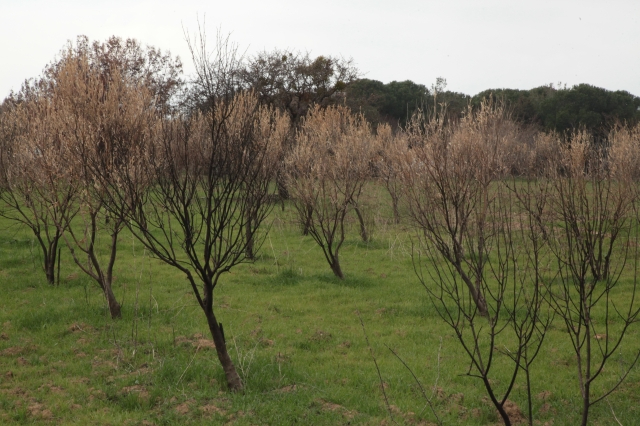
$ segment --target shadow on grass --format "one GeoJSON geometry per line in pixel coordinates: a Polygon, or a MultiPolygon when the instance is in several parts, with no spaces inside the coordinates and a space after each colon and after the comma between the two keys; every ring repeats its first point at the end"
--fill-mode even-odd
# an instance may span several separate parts
{"type": "Polygon", "coordinates": [[[293,286],[299,284],[304,278],[300,273],[291,268],[287,268],[282,270],[277,274],[269,279],[268,282],[270,285],[289,286],[293,286]]]}

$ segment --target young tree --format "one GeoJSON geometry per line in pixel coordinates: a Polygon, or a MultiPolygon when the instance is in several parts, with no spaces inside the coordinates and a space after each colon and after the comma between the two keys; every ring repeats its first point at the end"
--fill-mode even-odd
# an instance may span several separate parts
{"type": "Polygon", "coordinates": [[[56,95],[53,99],[71,155],[64,160],[79,188],[74,201],[75,209],[61,216],[58,226],[66,231],[62,235],[68,246],[75,263],[98,284],[105,296],[112,318],[120,318],[121,307],[113,291],[113,269],[116,261],[118,236],[125,225],[124,214],[114,215],[105,204],[103,190],[91,165],[99,166],[102,174],[109,175],[116,172],[117,164],[126,160],[131,146],[138,146],[152,136],[158,111],[152,88],[147,87],[148,82],[117,68],[114,64],[107,74],[91,58],[88,52],[69,49],[57,64],[55,73],[56,95]],[[102,258],[99,234],[107,232],[110,238],[106,251],[106,261],[102,258]]]}
{"type": "Polygon", "coordinates": [[[72,202],[78,187],[63,159],[70,157],[69,148],[65,142],[60,119],[51,100],[51,96],[55,86],[51,81],[40,80],[34,83],[24,85],[20,94],[11,97],[8,106],[3,114],[3,152],[0,156],[0,201],[0,215],[28,227],[33,233],[40,246],[43,256],[43,267],[47,281],[51,284],[55,284],[60,239],[65,227],[57,226],[65,215],[73,215],[75,211],[72,202]]]}
{"type": "Polygon", "coordinates": [[[545,245],[536,222],[523,220],[522,209],[517,198],[502,183],[508,161],[503,155],[516,130],[505,116],[502,105],[485,103],[480,111],[468,115],[457,125],[444,126],[436,115],[426,122],[419,115],[407,129],[410,148],[406,153],[403,166],[403,178],[410,215],[417,230],[418,254],[413,260],[416,271],[439,315],[454,331],[470,361],[468,375],[481,380],[490,399],[507,426],[512,422],[507,413],[506,406],[520,371],[525,372],[529,407],[529,420],[532,425],[530,368],[537,355],[552,317],[543,313],[544,294],[541,290],[541,259],[545,245]],[[495,376],[506,378],[504,385],[496,385],[495,376]]]}
{"type": "Polygon", "coordinates": [[[116,173],[102,176],[110,206],[115,206],[115,214],[125,216],[130,230],[154,256],[184,273],[206,318],[230,389],[238,392],[243,386],[228,352],[220,324],[214,312],[214,290],[224,273],[247,259],[247,246],[260,244],[258,225],[264,221],[271,208],[268,199],[272,159],[278,155],[282,135],[289,124],[286,119],[271,109],[258,106],[255,96],[244,94],[224,101],[216,101],[216,107],[203,114],[164,116],[159,123],[157,142],[143,141],[136,149],[136,157],[118,166],[116,173]]]}
{"type": "Polygon", "coordinates": [[[386,124],[378,125],[376,137],[377,141],[376,144],[380,149],[380,154],[377,158],[376,165],[377,176],[387,190],[391,199],[394,221],[397,225],[400,221],[400,212],[399,208],[402,191],[401,173],[402,165],[402,159],[406,156],[406,152],[408,148],[408,141],[404,132],[400,132],[394,135],[390,125],[386,124]]]}
{"type": "Polygon", "coordinates": [[[426,120],[422,114],[418,114],[407,130],[410,148],[404,162],[404,184],[411,219],[424,236],[454,268],[460,278],[465,284],[481,316],[488,316],[487,306],[482,286],[484,271],[487,265],[488,235],[487,211],[492,197],[490,185],[504,172],[505,154],[501,148],[512,137],[515,130],[505,115],[504,106],[485,103],[477,114],[470,110],[459,125],[446,126],[435,116],[426,120]]]}
{"type": "Polygon", "coordinates": [[[304,119],[297,133],[297,143],[286,158],[287,184],[291,191],[300,224],[308,228],[309,233],[322,249],[325,257],[335,275],[340,278],[344,278],[339,259],[339,251],[345,239],[345,218],[351,206],[357,205],[364,185],[370,176],[371,164],[375,151],[375,144],[369,126],[361,115],[354,115],[345,107],[331,107],[324,109],[313,107],[304,119]]]}
{"type": "Polygon", "coordinates": [[[582,401],[582,425],[587,425],[590,407],[605,398],[619,386],[640,357],[640,350],[633,354],[627,365],[621,364],[620,374],[615,375],[613,385],[596,385],[598,379],[608,376],[605,366],[611,358],[620,354],[623,340],[632,324],[638,321],[640,307],[635,300],[639,257],[637,242],[638,235],[637,192],[632,165],[634,158],[626,158],[620,155],[624,147],[614,140],[611,157],[608,162],[604,151],[593,144],[590,133],[582,131],[572,134],[569,143],[561,148],[561,168],[552,169],[550,173],[552,193],[550,205],[553,215],[545,226],[552,253],[557,263],[558,279],[547,281],[550,304],[565,324],[577,361],[578,378],[582,401]],[[633,282],[627,289],[622,286],[622,276],[633,276],[633,282]],[[624,295],[624,301],[615,295],[624,295]]]}

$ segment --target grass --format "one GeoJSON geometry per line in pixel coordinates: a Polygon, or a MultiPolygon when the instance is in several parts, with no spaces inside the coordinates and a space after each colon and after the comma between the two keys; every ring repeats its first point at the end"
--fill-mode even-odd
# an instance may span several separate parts
{"type": "MultiPolygon", "coordinates": [[[[320,250],[310,237],[303,237],[293,222],[293,208],[289,205],[284,212],[274,208],[270,229],[256,262],[234,268],[215,290],[215,310],[224,327],[231,354],[247,389],[243,394],[229,394],[204,318],[185,279],[178,272],[149,257],[126,231],[121,234],[114,292],[123,305],[123,319],[111,321],[99,288],[77,269],[65,247],[62,252],[61,285],[47,286],[33,238],[28,232],[0,219],[0,424],[152,425],[187,424],[281,425],[392,424],[389,413],[397,424],[433,424],[436,420],[412,375],[387,347],[392,348],[412,370],[428,395],[434,394],[434,409],[445,424],[486,425],[500,422],[478,380],[467,376],[468,361],[451,330],[440,320],[414,274],[411,259],[411,234],[401,225],[391,225],[389,211],[375,213],[373,242],[361,243],[355,214],[351,219],[349,238],[340,254],[346,280],[334,278],[320,250]],[[384,392],[373,360],[372,353],[379,366],[384,392]],[[366,341],[360,318],[365,326],[370,345],[366,341]]],[[[575,358],[563,325],[556,320],[533,370],[534,413],[540,424],[575,425],[580,413],[575,358]]],[[[591,424],[615,424],[612,410],[623,425],[635,423],[640,405],[640,371],[636,367],[618,391],[591,410],[591,424]]],[[[606,366],[611,378],[640,343],[637,326],[626,339],[621,356],[606,366]]],[[[494,379],[499,388],[504,380],[500,366],[511,367],[506,357],[497,354],[494,379]]],[[[520,380],[511,399],[525,409],[524,380],[520,380]]]]}

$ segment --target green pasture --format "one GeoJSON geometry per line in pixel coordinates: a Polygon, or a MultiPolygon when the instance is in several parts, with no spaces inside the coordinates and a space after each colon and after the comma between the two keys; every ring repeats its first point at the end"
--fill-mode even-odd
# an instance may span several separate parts
{"type": "MultiPolygon", "coordinates": [[[[393,224],[390,202],[381,193],[366,200],[369,223],[374,226],[372,242],[361,242],[355,213],[349,216],[349,236],[339,255],[346,280],[334,277],[319,248],[310,236],[302,236],[291,205],[275,206],[268,221],[268,231],[255,262],[240,265],[224,276],[215,293],[215,311],[224,328],[229,350],[247,390],[241,394],[229,394],[204,317],[183,275],[153,258],[126,230],[121,233],[114,291],[123,306],[123,319],[112,321],[98,287],[74,265],[67,248],[63,246],[59,286],[48,286],[41,265],[41,254],[32,234],[5,219],[0,219],[0,424],[143,425],[214,424],[246,425],[437,424],[436,414],[445,425],[491,425],[501,423],[479,380],[468,376],[469,361],[452,331],[440,319],[415,274],[411,258],[414,235],[407,222],[393,224]]],[[[532,371],[534,418],[539,425],[573,425],[580,421],[580,402],[575,356],[563,324],[556,317],[532,371]]],[[[637,424],[640,413],[640,370],[636,365],[619,390],[591,409],[590,420],[593,425],[637,424]]],[[[640,327],[632,327],[617,356],[606,365],[602,383],[611,383],[640,347],[640,327]]],[[[491,376],[499,391],[512,370],[512,361],[497,351],[491,376]]],[[[525,382],[522,374],[510,399],[526,414],[525,382]]],[[[621,303],[627,300],[633,277],[624,277],[618,295],[621,303]]],[[[108,245],[107,234],[101,242],[108,245]]]]}

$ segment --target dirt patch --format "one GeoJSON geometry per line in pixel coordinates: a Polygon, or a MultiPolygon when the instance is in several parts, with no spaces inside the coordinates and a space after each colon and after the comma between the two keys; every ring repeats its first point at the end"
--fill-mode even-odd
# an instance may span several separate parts
{"type": "Polygon", "coordinates": [[[42,404],[37,402],[33,402],[29,404],[27,409],[30,415],[35,418],[43,419],[47,420],[53,418],[53,413],[42,404]]]}
{"type": "Polygon", "coordinates": [[[316,401],[321,405],[322,410],[326,411],[335,412],[339,412],[346,418],[350,420],[354,418],[357,413],[356,411],[350,410],[341,405],[324,400],[320,399],[316,401]]]}
{"type": "Polygon", "coordinates": [[[191,343],[193,345],[192,346],[203,349],[215,349],[215,344],[213,340],[201,338],[191,343]]]}
{"type": "Polygon", "coordinates": [[[514,402],[510,400],[506,400],[503,407],[506,413],[513,424],[522,424],[528,422],[519,406],[514,402]]]}
{"type": "Polygon", "coordinates": [[[15,347],[10,347],[0,352],[1,357],[2,356],[11,356],[9,357],[20,355],[30,351],[30,348],[26,346],[13,346],[15,347]]]}
{"type": "Polygon", "coordinates": [[[548,403],[546,402],[540,407],[539,412],[539,413],[544,415],[545,414],[549,413],[552,409],[552,406],[548,403]]]}
{"type": "Polygon", "coordinates": [[[211,416],[215,414],[222,416],[226,416],[227,412],[227,411],[213,404],[208,404],[203,406],[199,407],[199,409],[204,415],[211,416]]]}
{"type": "Polygon", "coordinates": [[[30,364],[28,360],[27,359],[23,357],[19,357],[17,360],[17,363],[20,365],[25,366],[23,365],[28,365],[30,364]]]}
{"type": "Polygon", "coordinates": [[[0,340],[9,340],[9,336],[5,333],[1,333],[3,334],[0,334],[0,340]]]}
{"type": "Polygon", "coordinates": [[[190,409],[190,408],[189,404],[185,402],[185,403],[176,406],[174,410],[179,414],[181,415],[185,415],[189,413],[190,409]]]}

